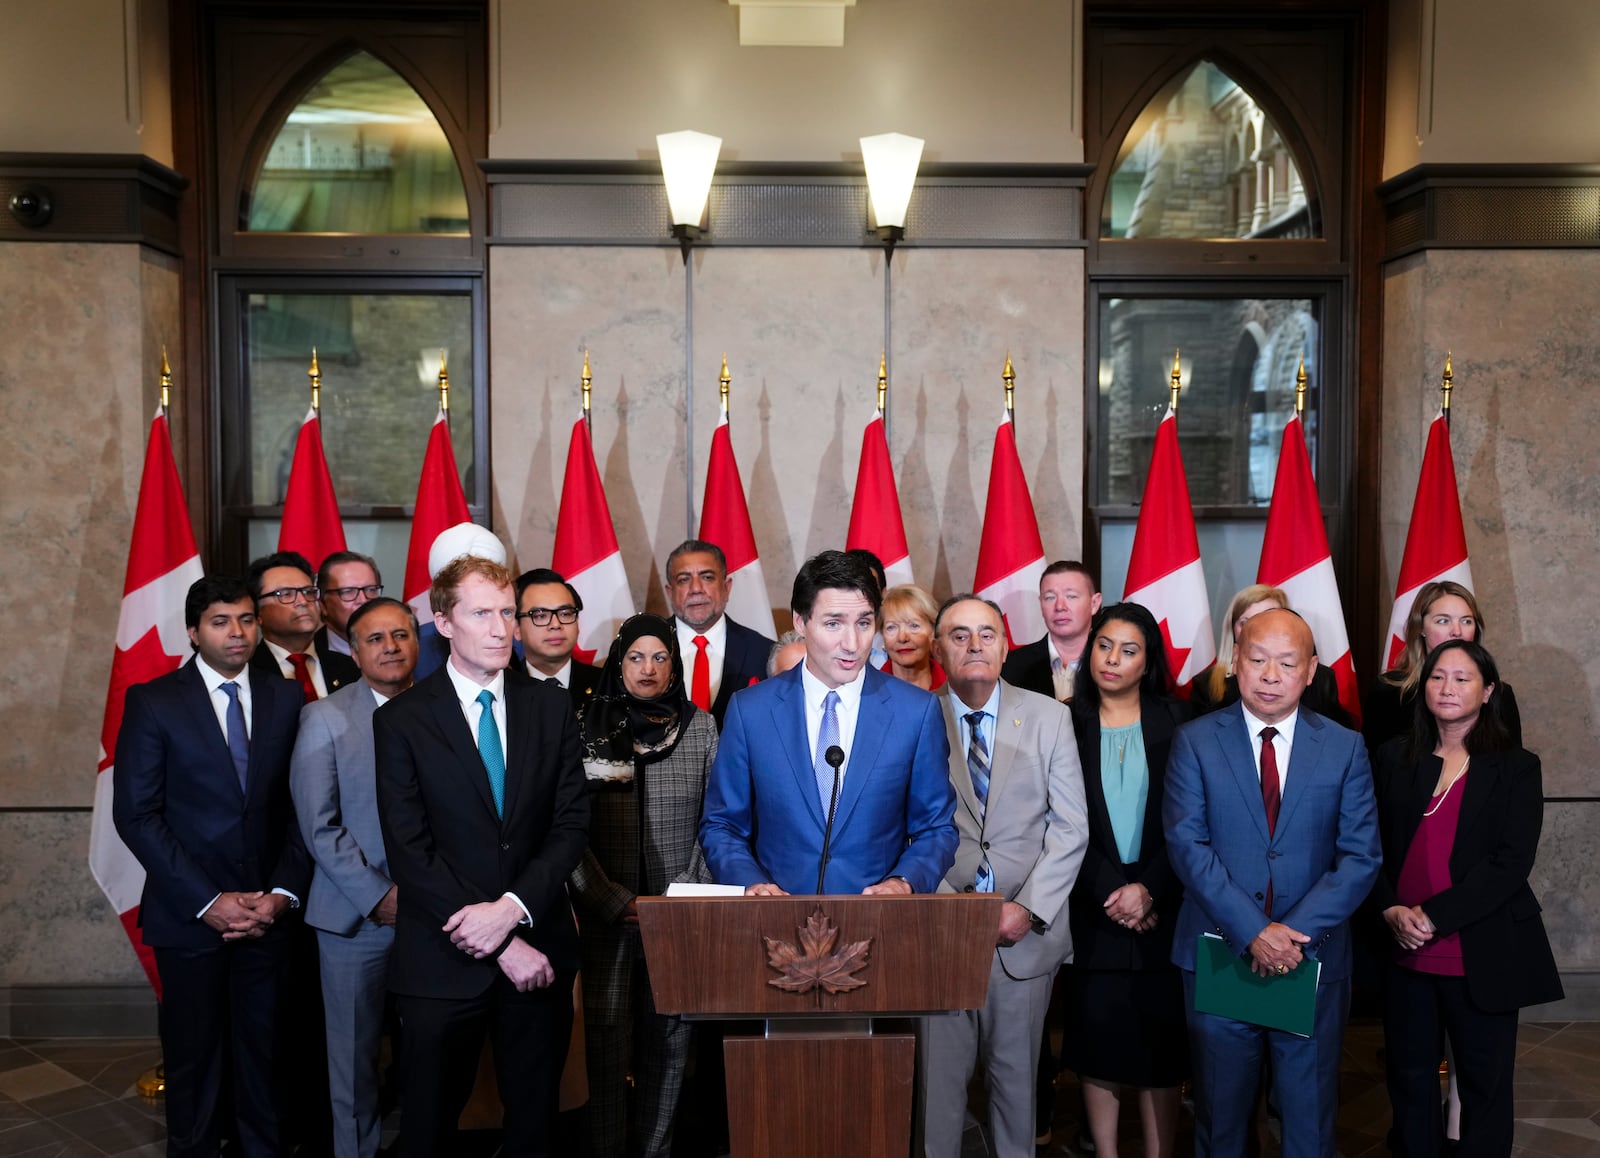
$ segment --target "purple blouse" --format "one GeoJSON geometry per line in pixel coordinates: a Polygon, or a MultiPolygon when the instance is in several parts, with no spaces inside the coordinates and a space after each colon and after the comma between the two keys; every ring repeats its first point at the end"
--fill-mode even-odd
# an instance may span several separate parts
{"type": "MultiPolygon", "coordinates": [[[[1433,797],[1406,854],[1396,886],[1398,902],[1408,907],[1422,904],[1452,886],[1449,862],[1456,834],[1466,778],[1464,773],[1447,789],[1444,798],[1433,797]]],[[[1459,933],[1435,937],[1417,950],[1396,949],[1396,962],[1402,967],[1425,973],[1448,976],[1465,976],[1459,933]]]]}

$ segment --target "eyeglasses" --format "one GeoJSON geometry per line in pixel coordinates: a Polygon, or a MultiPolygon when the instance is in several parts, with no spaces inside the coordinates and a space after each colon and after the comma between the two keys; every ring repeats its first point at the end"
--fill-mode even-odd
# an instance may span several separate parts
{"type": "Polygon", "coordinates": [[[554,617],[561,624],[567,625],[577,622],[579,611],[569,604],[558,608],[534,608],[518,613],[516,619],[528,619],[536,626],[548,626],[554,617]]]}
{"type": "Polygon", "coordinates": [[[302,598],[308,602],[315,602],[319,596],[319,588],[313,585],[301,587],[285,587],[261,594],[257,602],[263,602],[269,599],[275,599],[281,603],[291,605],[297,601],[297,597],[302,598]]]}
{"type": "Polygon", "coordinates": [[[358,599],[365,600],[375,599],[382,594],[384,590],[383,585],[346,586],[329,589],[326,593],[334,596],[342,602],[348,604],[356,603],[358,599]]]}

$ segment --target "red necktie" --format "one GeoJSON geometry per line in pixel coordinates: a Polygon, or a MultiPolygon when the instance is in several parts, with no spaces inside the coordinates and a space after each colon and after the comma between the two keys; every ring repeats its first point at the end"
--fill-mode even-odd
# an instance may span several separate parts
{"type": "Polygon", "coordinates": [[[711,700],[708,656],[707,652],[708,640],[702,635],[696,635],[692,641],[696,649],[695,664],[691,684],[691,699],[701,710],[709,712],[711,708],[711,700]]]}
{"type": "Polygon", "coordinates": [[[288,658],[294,670],[294,677],[302,687],[305,703],[315,702],[319,697],[316,687],[309,670],[307,654],[302,653],[289,653],[288,658]]]}
{"type": "MultiPolygon", "coordinates": [[[[1260,736],[1262,742],[1260,768],[1261,788],[1269,836],[1274,834],[1280,810],[1281,800],[1280,778],[1275,749],[1273,741],[1278,733],[1272,726],[1261,729],[1260,736]]],[[[1265,912],[1270,918],[1273,898],[1273,890],[1270,879],[1266,891],[1265,912]]]]}

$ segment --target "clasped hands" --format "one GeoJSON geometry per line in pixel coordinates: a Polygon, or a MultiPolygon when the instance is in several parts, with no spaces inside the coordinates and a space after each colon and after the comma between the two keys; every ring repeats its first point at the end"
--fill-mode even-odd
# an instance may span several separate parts
{"type": "Polygon", "coordinates": [[[1259,976],[1271,976],[1287,974],[1295,969],[1305,957],[1300,946],[1310,943],[1310,937],[1278,922],[1272,922],[1250,942],[1249,947],[1252,959],[1251,970],[1259,976]]]}
{"type": "Polygon", "coordinates": [[[282,894],[259,891],[249,892],[222,892],[206,911],[202,918],[208,925],[221,934],[224,942],[250,938],[260,938],[289,904],[289,898],[282,894]]]}
{"type": "Polygon", "coordinates": [[[1383,911],[1383,916],[1398,944],[1409,952],[1419,949],[1435,936],[1435,927],[1420,906],[1395,905],[1383,911]]]}
{"type": "Polygon", "coordinates": [[[1158,921],[1153,898],[1147,888],[1142,884],[1136,882],[1119,887],[1110,894],[1102,905],[1107,917],[1133,932],[1142,933],[1154,928],[1158,921]]]}
{"type": "Polygon", "coordinates": [[[554,970],[547,957],[532,945],[510,935],[524,916],[521,907],[507,895],[495,901],[467,905],[453,913],[442,928],[450,935],[453,945],[477,959],[491,955],[504,944],[496,963],[519,992],[546,987],[554,982],[554,970]]]}

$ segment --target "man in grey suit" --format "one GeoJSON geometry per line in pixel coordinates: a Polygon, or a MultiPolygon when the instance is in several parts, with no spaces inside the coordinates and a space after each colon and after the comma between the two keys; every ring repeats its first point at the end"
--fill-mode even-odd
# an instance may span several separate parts
{"type": "Polygon", "coordinates": [[[984,1007],[927,1020],[925,1038],[925,1145],[928,1158],[953,1158],[961,1152],[969,1080],[979,1055],[986,1073],[993,1154],[1000,1158],[1032,1158],[1034,1151],[1036,1066],[1054,973],[1072,954],[1067,902],[1087,844],[1088,827],[1081,769],[1069,711],[1053,699],[1001,682],[1006,640],[999,606],[967,593],[945,602],[936,624],[936,653],[949,681],[942,705],[950,746],[950,777],[958,798],[955,819],[961,837],[954,863],[939,886],[941,892],[993,892],[1005,897],[984,1007]]]}
{"type": "Polygon", "coordinates": [[[361,679],[302,709],[300,731],[291,762],[291,789],[302,834],[315,864],[305,918],[317,934],[326,1022],[327,1052],[337,1158],[373,1158],[379,1147],[379,1051],[384,1012],[387,968],[397,908],[397,888],[389,876],[376,805],[372,716],[377,706],[410,687],[418,656],[418,624],[413,610],[397,599],[380,597],[364,603],[351,616],[346,626],[361,679]]]}

